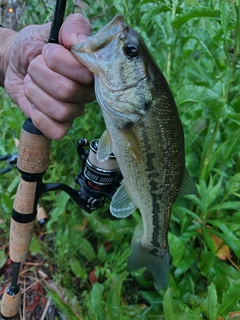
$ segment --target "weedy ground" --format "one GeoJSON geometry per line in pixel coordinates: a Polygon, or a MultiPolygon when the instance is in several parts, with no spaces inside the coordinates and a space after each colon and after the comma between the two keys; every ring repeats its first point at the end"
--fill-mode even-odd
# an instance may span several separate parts
{"type": "MultiPolygon", "coordinates": [[[[240,313],[240,198],[240,69],[240,1],[187,0],[183,2],[175,0],[129,0],[75,2],[68,2],[67,13],[80,11],[92,21],[93,33],[103,26],[118,12],[123,14],[130,25],[139,31],[166,77],[175,96],[185,133],[186,153],[186,164],[199,189],[199,196],[189,196],[179,199],[175,205],[172,213],[169,236],[171,256],[170,281],[169,288],[164,292],[156,292],[150,275],[141,270],[130,274],[126,268],[131,246],[141,235],[141,218],[137,211],[129,219],[117,220],[110,216],[107,202],[102,210],[89,214],[79,209],[65,193],[54,192],[43,195],[41,201],[49,215],[49,221],[43,230],[36,225],[28,259],[21,269],[20,282],[24,292],[19,319],[172,319],[240,319],[240,313]]],[[[85,137],[90,140],[101,136],[104,126],[99,107],[95,103],[85,107],[85,115],[76,120],[68,135],[61,140],[52,142],[50,165],[44,177],[44,181],[59,181],[77,188],[73,181],[81,166],[76,150],[77,138],[85,137]]],[[[8,253],[9,226],[13,201],[19,179],[18,173],[14,170],[0,177],[1,210],[0,215],[0,257],[1,293],[11,277],[11,265],[8,253]]],[[[3,89],[0,94],[1,115],[0,122],[0,155],[17,152],[13,139],[19,137],[22,124],[25,118],[21,112],[8,98],[3,89]]],[[[42,0],[26,2],[18,22],[19,29],[26,24],[50,21],[53,7],[42,0]]]]}

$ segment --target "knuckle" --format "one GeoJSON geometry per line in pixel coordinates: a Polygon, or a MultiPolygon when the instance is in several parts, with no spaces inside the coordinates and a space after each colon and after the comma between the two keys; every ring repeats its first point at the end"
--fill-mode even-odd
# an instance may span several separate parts
{"type": "Polygon", "coordinates": [[[43,58],[41,57],[43,56],[39,55],[37,56],[32,60],[31,60],[29,64],[28,69],[27,71],[30,76],[33,75],[34,75],[34,74],[38,68],[42,63],[43,58]]]}
{"type": "Polygon", "coordinates": [[[66,80],[66,78],[64,79],[59,80],[59,82],[57,86],[57,91],[58,99],[62,101],[67,101],[75,94],[76,90],[76,86],[74,82],[70,80],[66,80]]]}
{"type": "Polygon", "coordinates": [[[70,113],[70,112],[67,107],[62,107],[62,108],[58,110],[58,115],[56,116],[56,120],[59,121],[67,121],[69,119],[71,114],[70,113]]]}

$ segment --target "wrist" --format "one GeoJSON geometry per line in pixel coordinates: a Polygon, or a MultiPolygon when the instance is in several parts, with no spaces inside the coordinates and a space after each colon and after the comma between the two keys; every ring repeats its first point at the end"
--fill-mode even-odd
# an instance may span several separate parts
{"type": "Polygon", "coordinates": [[[18,33],[10,29],[8,29],[0,28],[0,86],[4,87],[4,83],[7,67],[8,69],[10,54],[12,46],[12,45],[17,34],[18,33]]]}

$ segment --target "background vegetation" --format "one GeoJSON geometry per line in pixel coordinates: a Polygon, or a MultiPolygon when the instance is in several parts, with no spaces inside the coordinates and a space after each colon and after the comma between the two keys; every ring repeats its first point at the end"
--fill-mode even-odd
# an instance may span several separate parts
{"type": "MultiPolygon", "coordinates": [[[[186,0],[128,0],[68,2],[67,13],[81,12],[90,19],[94,33],[111,19],[118,12],[124,15],[128,23],[142,35],[155,59],[163,71],[175,96],[185,133],[187,166],[198,186],[199,196],[188,196],[177,201],[172,214],[169,237],[171,255],[170,284],[166,292],[157,292],[149,275],[142,270],[129,274],[126,267],[131,250],[130,244],[141,236],[141,218],[137,211],[130,218],[121,220],[115,219],[108,212],[109,202],[102,210],[89,214],[79,209],[66,194],[54,192],[45,194],[41,200],[49,215],[49,220],[44,231],[36,226],[28,260],[22,268],[20,280],[24,293],[20,319],[35,319],[88,319],[211,319],[240,319],[240,241],[240,114],[239,65],[240,43],[240,1],[186,0]]],[[[44,177],[45,181],[60,181],[76,188],[74,179],[81,165],[76,152],[77,139],[84,136],[90,140],[101,136],[104,126],[99,107],[94,103],[86,107],[85,115],[76,120],[68,135],[58,142],[52,141],[50,167],[44,177]]],[[[8,248],[9,227],[13,200],[19,177],[15,169],[0,177],[1,202],[0,207],[0,260],[2,292],[11,275],[8,248]]],[[[0,155],[17,152],[13,138],[18,138],[25,117],[2,90],[0,94],[0,155]]],[[[18,20],[18,28],[31,23],[41,23],[51,20],[53,4],[42,0],[30,1],[25,2],[18,20]]]]}

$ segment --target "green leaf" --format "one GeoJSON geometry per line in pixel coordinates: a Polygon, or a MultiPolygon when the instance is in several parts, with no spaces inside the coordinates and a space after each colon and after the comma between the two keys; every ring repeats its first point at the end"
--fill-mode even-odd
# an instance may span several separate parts
{"type": "Polygon", "coordinates": [[[239,290],[240,285],[240,281],[235,281],[237,282],[231,282],[228,291],[223,293],[222,302],[223,303],[219,306],[218,313],[223,316],[229,315],[228,314],[229,312],[238,311],[240,306],[239,301],[240,301],[239,290]]]}
{"type": "Polygon", "coordinates": [[[140,11],[141,12],[147,12],[149,17],[163,12],[171,11],[170,7],[164,4],[160,3],[157,3],[149,2],[147,3],[142,5],[140,11]]]}
{"type": "Polygon", "coordinates": [[[201,46],[201,51],[209,56],[216,66],[217,66],[217,62],[216,61],[217,57],[214,54],[213,48],[217,47],[217,45],[210,36],[209,32],[207,30],[200,28],[196,28],[198,29],[193,29],[192,33],[191,33],[190,37],[195,39],[201,46]]]}
{"type": "Polygon", "coordinates": [[[1,250],[0,253],[0,269],[3,267],[7,260],[7,256],[4,250],[1,250]]]}
{"type": "Polygon", "coordinates": [[[42,246],[38,238],[34,236],[31,241],[30,247],[30,251],[32,255],[36,255],[40,253],[42,249],[42,246]]]}
{"type": "Polygon", "coordinates": [[[198,264],[198,266],[202,274],[206,276],[210,273],[209,272],[213,265],[215,260],[215,255],[211,252],[210,252],[204,251],[201,256],[201,260],[198,264]]]}
{"type": "Polygon", "coordinates": [[[217,259],[216,258],[215,263],[216,268],[215,270],[219,272],[223,277],[227,277],[229,281],[228,284],[231,281],[240,281],[240,272],[232,266],[228,264],[222,262],[221,260],[217,259]]]}
{"type": "Polygon", "coordinates": [[[141,294],[144,299],[150,304],[161,304],[161,300],[160,299],[159,294],[158,292],[148,291],[141,291],[141,294]]]}
{"type": "Polygon", "coordinates": [[[72,257],[69,261],[69,266],[70,264],[71,269],[75,275],[79,278],[83,280],[86,280],[87,278],[87,274],[85,269],[83,268],[82,267],[80,263],[76,258],[72,257]]]}
{"type": "Polygon", "coordinates": [[[84,256],[87,260],[92,261],[95,259],[96,255],[94,249],[92,245],[86,238],[82,238],[80,241],[79,245],[78,245],[80,253],[84,256]]]}
{"type": "Polygon", "coordinates": [[[10,194],[16,189],[19,183],[20,179],[20,175],[17,175],[10,184],[7,190],[10,194]]]}
{"type": "Polygon", "coordinates": [[[98,250],[97,256],[98,258],[101,262],[105,262],[106,260],[107,254],[106,250],[105,250],[103,245],[101,245],[98,250]]]}
{"type": "Polygon", "coordinates": [[[127,6],[127,4],[126,0],[113,0],[113,3],[117,10],[117,11],[123,15],[125,15],[126,10],[127,6]]]}
{"type": "Polygon", "coordinates": [[[127,276],[129,272],[125,271],[120,274],[121,275],[116,274],[112,274],[112,284],[108,294],[107,303],[106,308],[107,306],[107,311],[110,318],[111,319],[122,319],[122,310],[120,302],[121,296],[122,283],[127,276]]]}
{"type": "Polygon", "coordinates": [[[229,116],[229,120],[231,120],[240,126],[240,114],[239,113],[235,113],[230,115],[229,116]]]}
{"type": "Polygon", "coordinates": [[[6,213],[10,213],[12,212],[13,204],[13,200],[9,195],[2,193],[1,196],[1,203],[5,212],[6,213]]]}
{"type": "Polygon", "coordinates": [[[214,243],[210,234],[210,230],[208,228],[204,227],[203,227],[202,231],[203,230],[204,239],[206,243],[207,244],[209,249],[210,249],[212,253],[215,253],[216,251],[214,244],[214,243]]]}
{"type": "Polygon", "coordinates": [[[222,0],[221,3],[221,21],[224,34],[224,37],[226,40],[228,28],[230,20],[230,11],[229,9],[227,0],[222,0]]]}
{"type": "Polygon", "coordinates": [[[202,103],[203,104],[213,112],[215,118],[218,120],[221,118],[225,118],[226,117],[232,112],[232,108],[229,106],[224,102],[223,101],[220,96],[210,89],[206,87],[202,86],[192,85],[186,85],[181,88],[178,92],[176,100],[178,105],[180,105],[187,102],[202,103]]]}
{"type": "Polygon", "coordinates": [[[175,319],[183,320],[187,320],[188,317],[187,316],[185,310],[181,309],[179,305],[173,300],[173,292],[172,288],[168,288],[164,295],[163,304],[164,315],[166,320],[177,320],[175,319]]]}
{"type": "Polygon", "coordinates": [[[212,9],[214,10],[209,9],[209,7],[199,6],[193,7],[195,6],[184,9],[178,16],[177,14],[176,18],[172,21],[172,24],[174,28],[178,28],[184,24],[186,22],[191,19],[199,17],[208,17],[218,19],[220,20],[220,12],[221,11],[212,9]]]}
{"type": "Polygon", "coordinates": [[[186,250],[184,243],[175,235],[171,232],[169,232],[168,237],[168,238],[170,249],[172,260],[172,264],[177,267],[180,265],[183,258],[184,254],[186,250]]]}
{"type": "Polygon", "coordinates": [[[95,283],[94,284],[91,293],[92,310],[93,314],[96,314],[100,320],[105,320],[106,318],[106,313],[104,312],[103,305],[103,299],[102,295],[104,288],[105,287],[101,284],[97,282],[95,283]]]}
{"type": "Polygon", "coordinates": [[[214,229],[211,229],[211,232],[221,238],[234,252],[239,259],[240,257],[240,245],[239,240],[234,234],[227,226],[227,225],[222,222],[218,220],[211,219],[206,221],[206,223],[210,224],[218,228],[223,232],[221,233],[214,229]]]}
{"type": "Polygon", "coordinates": [[[163,303],[163,307],[164,313],[166,320],[172,320],[176,319],[175,317],[174,304],[172,296],[172,289],[170,288],[168,288],[164,295],[163,303]]]}
{"type": "Polygon", "coordinates": [[[209,207],[209,211],[227,210],[240,210],[240,201],[233,201],[231,202],[226,202],[215,205],[210,208],[209,207]]]}
{"type": "Polygon", "coordinates": [[[109,219],[103,219],[99,217],[98,213],[96,213],[96,211],[90,214],[84,211],[82,211],[83,216],[85,216],[94,232],[95,232],[104,236],[109,240],[107,241],[114,240],[121,240],[120,236],[119,236],[115,230],[113,221],[109,219]]]}
{"type": "Polygon", "coordinates": [[[52,282],[46,284],[48,290],[48,294],[50,295],[52,299],[54,304],[68,317],[72,320],[77,320],[82,319],[82,312],[81,307],[77,298],[71,291],[57,284],[52,281],[52,282]]]}
{"type": "Polygon", "coordinates": [[[208,294],[204,302],[204,305],[206,309],[207,316],[209,320],[215,320],[217,316],[217,305],[218,305],[216,288],[215,287],[214,283],[213,283],[208,286],[208,294]]]}
{"type": "Polygon", "coordinates": [[[239,230],[240,232],[240,212],[236,212],[233,216],[228,216],[224,219],[224,223],[232,232],[236,234],[239,230]]]}

